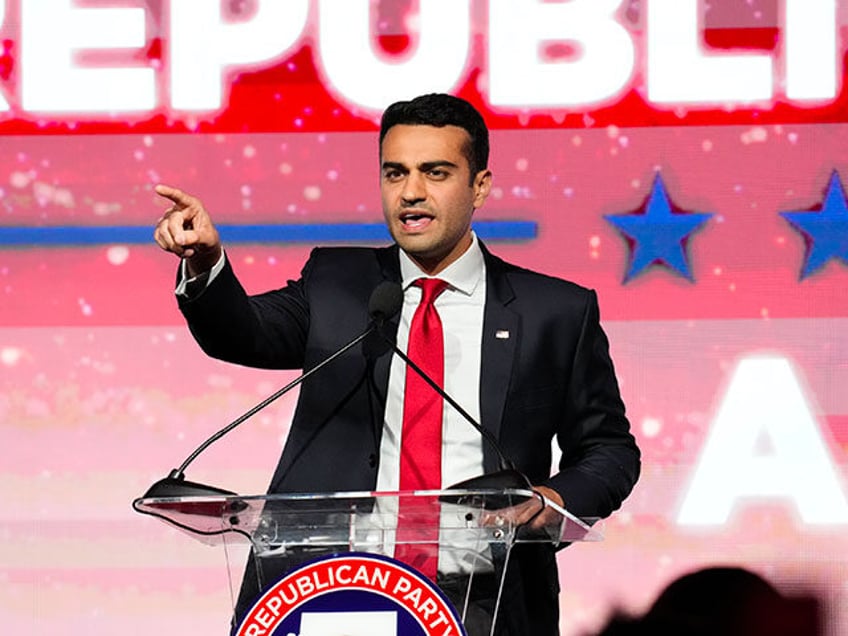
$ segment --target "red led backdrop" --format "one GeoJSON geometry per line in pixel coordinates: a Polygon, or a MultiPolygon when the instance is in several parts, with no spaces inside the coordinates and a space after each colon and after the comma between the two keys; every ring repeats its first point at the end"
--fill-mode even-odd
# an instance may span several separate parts
{"type": "MultiPolygon", "coordinates": [[[[452,91],[477,103],[492,127],[494,194],[478,216],[478,233],[503,257],[596,289],[629,415],[644,455],[643,477],[626,505],[607,522],[605,543],[573,546],[560,553],[563,634],[582,634],[599,626],[613,606],[642,611],[670,579],[708,563],[742,564],[790,592],[813,591],[825,600],[829,634],[848,630],[844,576],[848,562],[848,293],[848,103],[848,3],[818,0],[568,2],[299,0],[276,2],[10,0],[0,3],[0,419],[3,433],[0,614],[10,633],[220,633],[230,605],[223,554],[131,512],[128,504],[215,430],[287,382],[292,374],[242,369],[208,360],[194,345],[172,300],[175,260],[152,245],[152,225],[165,206],[151,192],[155,182],[172,183],[200,196],[221,224],[234,265],[248,289],[261,291],[296,276],[313,244],[385,242],[378,197],[376,123],[382,104],[429,90],[452,91]]],[[[263,491],[285,437],[294,398],[285,398],[198,459],[189,476],[245,493],[263,491]]]]}

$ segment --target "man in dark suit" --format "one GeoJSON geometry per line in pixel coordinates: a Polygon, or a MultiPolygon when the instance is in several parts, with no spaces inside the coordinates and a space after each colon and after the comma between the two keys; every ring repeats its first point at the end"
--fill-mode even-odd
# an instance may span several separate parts
{"type": "MultiPolygon", "coordinates": [[[[196,339],[207,354],[236,363],[266,368],[310,368],[367,328],[369,296],[383,280],[404,285],[404,309],[386,327],[405,349],[412,315],[421,295],[414,280],[436,276],[447,281],[447,290],[434,302],[445,326],[445,387],[499,442],[504,451],[540,494],[581,517],[604,517],[620,506],[639,476],[639,451],[629,430],[593,291],[506,263],[490,253],[471,230],[471,219],[489,195],[493,175],[488,169],[488,132],[480,114],[466,101],[446,95],[427,95],[390,106],[383,115],[380,137],[381,189],[384,215],[395,244],[386,248],[326,248],[314,250],[299,279],[268,293],[249,297],[236,279],[208,213],[199,200],[176,189],[159,185],[156,192],[173,202],[156,227],[155,238],[161,247],[183,258],[178,302],[196,339]],[[558,471],[551,476],[551,442],[556,438],[562,453],[558,471]]],[[[269,492],[398,490],[398,466],[402,452],[403,363],[382,351],[341,357],[303,386],[284,450],[269,492]]],[[[558,585],[554,549],[535,545],[516,548],[508,573],[512,599],[503,634],[558,634],[558,585]]],[[[448,408],[444,412],[442,486],[497,468],[497,454],[448,408]]]]}

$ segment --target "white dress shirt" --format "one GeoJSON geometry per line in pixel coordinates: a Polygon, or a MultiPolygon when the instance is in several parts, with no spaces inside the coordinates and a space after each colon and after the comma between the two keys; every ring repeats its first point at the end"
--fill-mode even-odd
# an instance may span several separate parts
{"type": "MultiPolygon", "coordinates": [[[[435,299],[435,306],[442,322],[444,337],[444,390],[478,422],[480,417],[479,391],[480,387],[481,343],[486,292],[485,262],[477,239],[474,235],[472,244],[464,254],[436,277],[449,283],[449,287],[435,299]]],[[[480,433],[448,403],[444,402],[442,457],[442,488],[483,473],[483,443],[480,433]]],[[[378,491],[399,491],[400,456],[406,364],[399,356],[394,356],[391,364],[377,484],[378,491]]],[[[404,298],[397,335],[397,346],[406,353],[411,321],[421,297],[421,289],[412,283],[418,279],[427,277],[404,252],[399,251],[404,298]]]]}

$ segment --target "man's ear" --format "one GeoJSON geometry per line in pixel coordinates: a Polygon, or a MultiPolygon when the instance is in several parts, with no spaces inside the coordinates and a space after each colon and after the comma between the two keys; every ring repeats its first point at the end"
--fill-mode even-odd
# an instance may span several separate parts
{"type": "Polygon", "coordinates": [[[474,198],[474,208],[476,209],[481,208],[490,193],[492,182],[492,174],[490,170],[485,169],[478,172],[475,176],[473,186],[475,195],[474,198]]]}

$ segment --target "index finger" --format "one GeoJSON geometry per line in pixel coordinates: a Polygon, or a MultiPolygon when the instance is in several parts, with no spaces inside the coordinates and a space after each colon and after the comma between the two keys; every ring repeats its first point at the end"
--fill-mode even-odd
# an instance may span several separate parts
{"type": "Polygon", "coordinates": [[[190,195],[177,188],[163,184],[159,184],[154,187],[156,193],[163,197],[168,199],[174,203],[183,207],[188,207],[194,203],[195,199],[190,195]]]}

